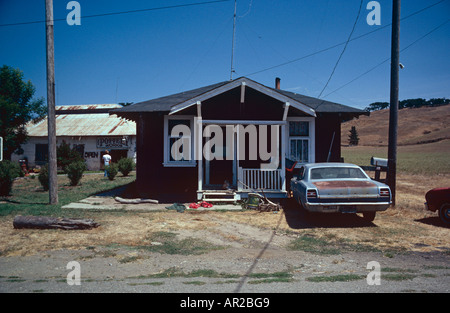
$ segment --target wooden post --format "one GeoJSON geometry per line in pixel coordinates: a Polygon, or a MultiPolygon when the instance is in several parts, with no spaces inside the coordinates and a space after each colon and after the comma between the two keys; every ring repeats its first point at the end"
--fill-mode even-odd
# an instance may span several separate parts
{"type": "Polygon", "coordinates": [[[392,32],[391,55],[391,76],[390,99],[389,133],[388,158],[388,168],[387,183],[391,189],[392,197],[392,204],[395,205],[396,195],[396,174],[397,152],[397,141],[398,119],[399,85],[399,58],[400,46],[399,42],[400,30],[400,12],[401,0],[393,0],[392,32]]]}
{"type": "Polygon", "coordinates": [[[58,204],[58,194],[56,152],[56,132],[55,109],[55,80],[54,75],[55,71],[54,66],[54,38],[53,23],[54,25],[53,16],[53,0],[46,0],[46,42],[47,72],[47,93],[48,115],[48,161],[49,183],[49,200],[50,204],[58,204]]]}

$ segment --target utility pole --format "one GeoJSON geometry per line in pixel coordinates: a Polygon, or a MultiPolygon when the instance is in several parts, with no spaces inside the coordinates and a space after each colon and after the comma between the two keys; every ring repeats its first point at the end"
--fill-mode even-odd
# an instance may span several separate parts
{"type": "Polygon", "coordinates": [[[401,0],[393,0],[392,28],[391,51],[391,75],[390,98],[389,134],[388,157],[388,164],[387,183],[391,189],[393,206],[396,202],[396,176],[397,154],[397,142],[398,120],[399,85],[399,68],[400,64],[399,60],[400,44],[400,16],[401,0]]]}
{"type": "Polygon", "coordinates": [[[55,84],[54,53],[54,33],[53,26],[54,28],[53,11],[53,0],[45,0],[46,24],[46,52],[47,74],[47,93],[48,115],[48,162],[49,184],[49,204],[58,204],[58,194],[56,152],[56,131],[55,108],[55,84]]]}

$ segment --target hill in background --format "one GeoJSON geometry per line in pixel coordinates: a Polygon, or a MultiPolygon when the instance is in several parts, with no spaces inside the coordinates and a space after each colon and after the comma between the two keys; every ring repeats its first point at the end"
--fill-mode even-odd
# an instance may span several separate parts
{"type": "MultiPolygon", "coordinates": [[[[411,145],[436,142],[450,138],[450,128],[449,124],[450,118],[450,105],[435,107],[407,108],[399,110],[398,121],[398,145],[411,145]]],[[[343,146],[347,145],[351,127],[355,125],[360,140],[358,145],[367,146],[388,146],[389,116],[389,108],[382,110],[371,112],[370,116],[362,116],[358,119],[355,119],[341,124],[341,142],[343,146]]]]}

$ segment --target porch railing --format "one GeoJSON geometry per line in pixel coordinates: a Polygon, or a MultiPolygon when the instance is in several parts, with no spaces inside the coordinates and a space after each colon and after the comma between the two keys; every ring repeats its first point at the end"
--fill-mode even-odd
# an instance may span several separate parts
{"type": "Polygon", "coordinates": [[[238,191],[249,191],[253,190],[258,191],[262,189],[266,191],[280,191],[285,190],[285,184],[284,182],[285,178],[281,169],[274,170],[256,169],[248,169],[240,167],[238,169],[238,191]]]}

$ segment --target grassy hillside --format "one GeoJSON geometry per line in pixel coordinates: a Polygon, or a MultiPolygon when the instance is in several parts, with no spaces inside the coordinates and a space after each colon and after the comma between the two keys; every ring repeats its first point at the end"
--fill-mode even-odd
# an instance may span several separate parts
{"type": "MultiPolygon", "coordinates": [[[[399,110],[397,170],[402,173],[428,175],[450,175],[450,104],[439,107],[427,107],[399,110]]],[[[369,165],[371,157],[387,158],[388,148],[389,109],[372,112],[370,116],[363,116],[359,118],[342,124],[341,129],[342,156],[346,162],[362,165],[369,165]],[[360,139],[359,146],[348,147],[348,137],[351,126],[355,126],[360,139]]]]}
{"type": "MultiPolygon", "coordinates": [[[[427,107],[399,110],[398,129],[398,145],[406,145],[435,142],[445,139],[450,139],[450,105],[436,107],[427,107]]],[[[342,145],[347,145],[349,132],[352,126],[355,126],[360,139],[359,145],[370,146],[388,146],[389,109],[371,112],[370,116],[362,116],[358,119],[342,123],[341,130],[342,135],[341,140],[342,145]]]]}

